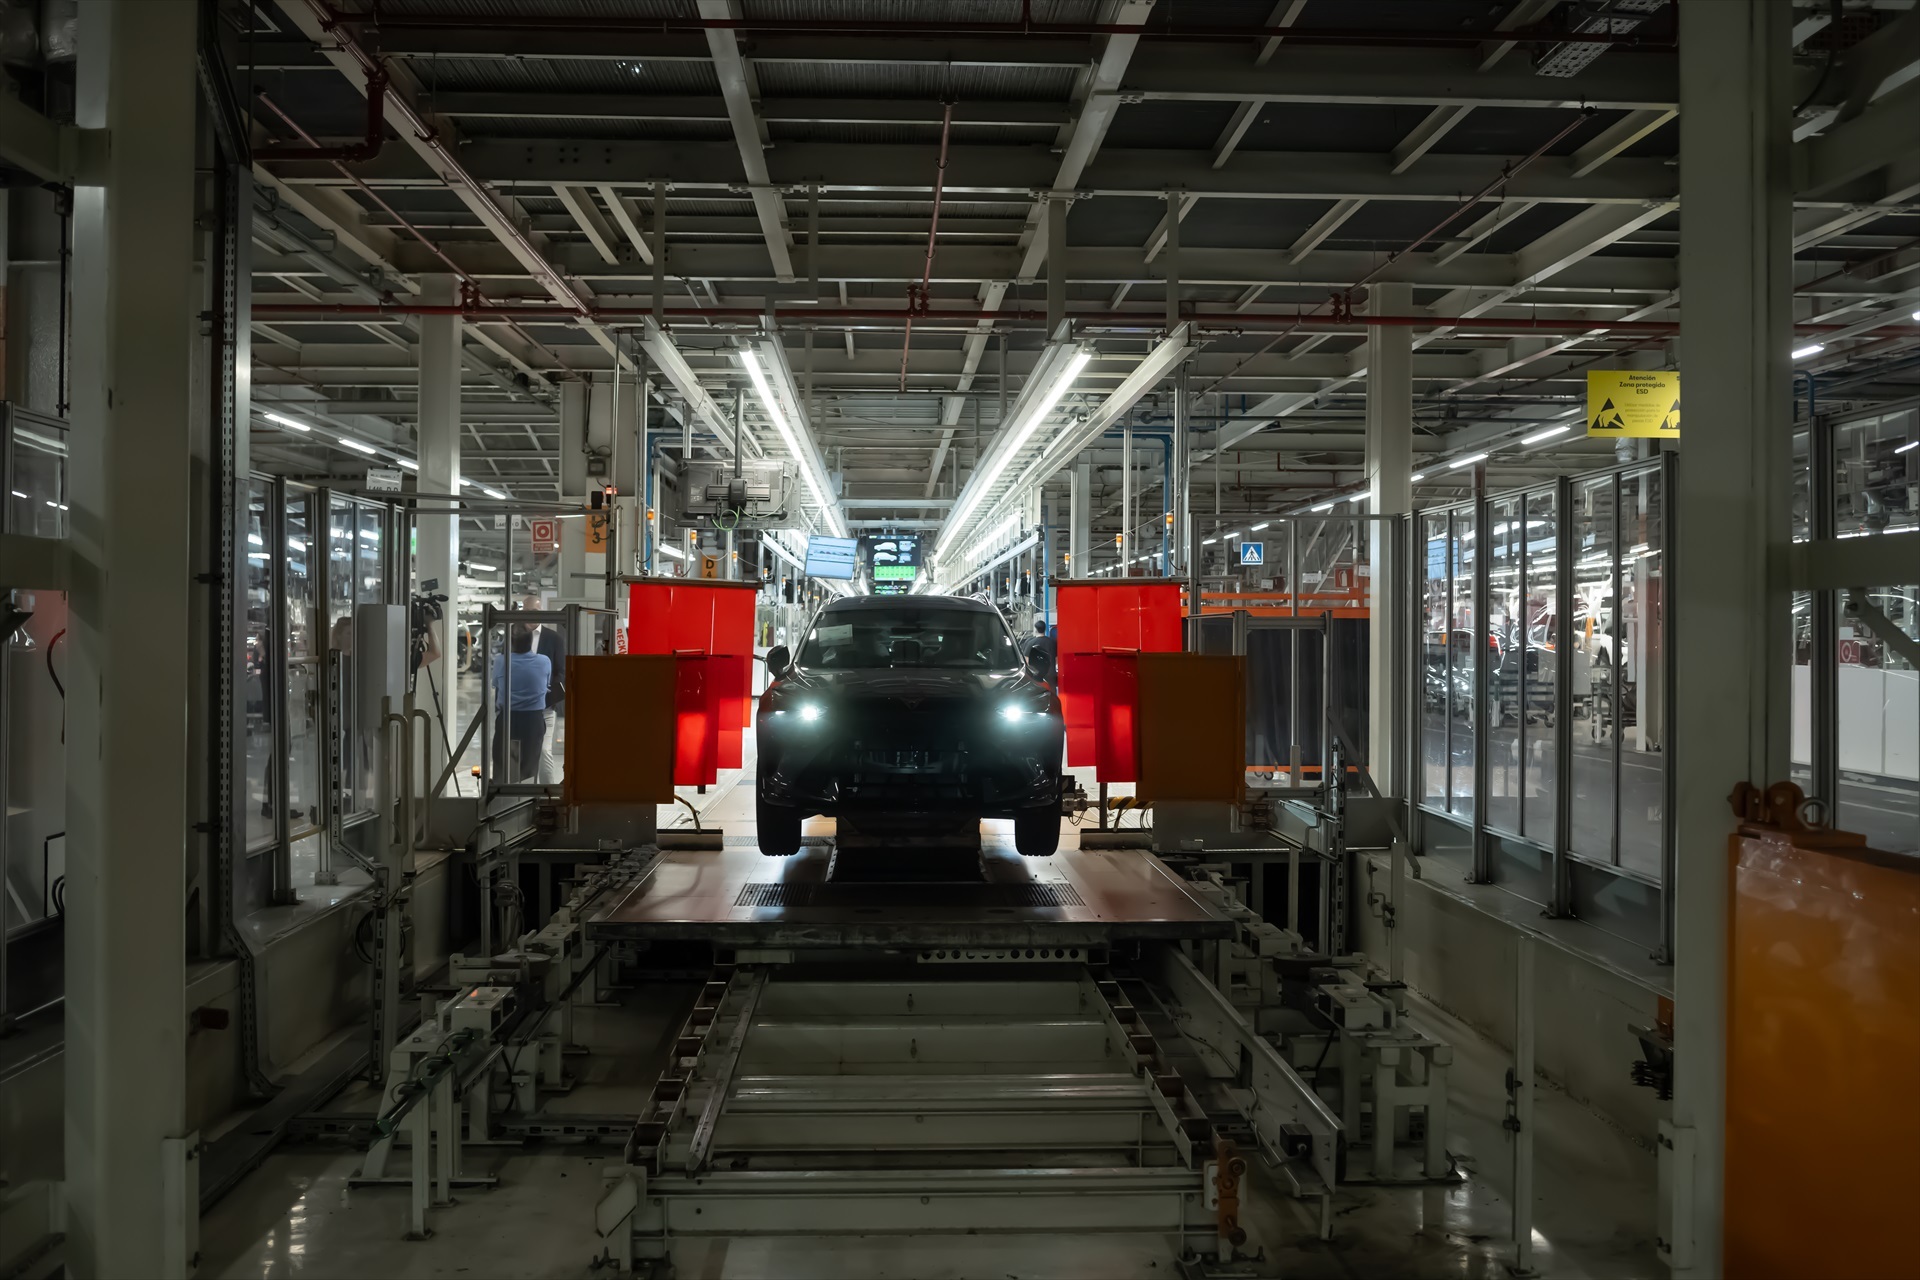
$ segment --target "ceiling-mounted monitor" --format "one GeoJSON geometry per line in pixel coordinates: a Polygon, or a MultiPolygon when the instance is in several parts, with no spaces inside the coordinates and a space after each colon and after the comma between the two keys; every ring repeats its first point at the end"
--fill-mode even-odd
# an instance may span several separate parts
{"type": "Polygon", "coordinates": [[[804,571],[808,576],[825,579],[851,580],[856,574],[858,541],[851,538],[837,538],[814,535],[809,538],[804,571]]]}

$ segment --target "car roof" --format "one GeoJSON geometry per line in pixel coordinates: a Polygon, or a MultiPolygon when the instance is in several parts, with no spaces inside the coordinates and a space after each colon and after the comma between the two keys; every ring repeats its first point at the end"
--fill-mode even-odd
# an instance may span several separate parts
{"type": "Polygon", "coordinates": [[[834,613],[912,608],[935,605],[997,615],[998,610],[986,603],[958,596],[921,594],[905,596],[900,595],[882,596],[865,595],[839,598],[828,602],[822,612],[834,613]]]}

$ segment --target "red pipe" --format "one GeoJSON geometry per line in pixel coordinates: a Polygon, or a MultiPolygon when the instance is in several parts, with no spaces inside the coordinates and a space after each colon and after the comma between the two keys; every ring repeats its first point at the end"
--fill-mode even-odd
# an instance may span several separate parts
{"type": "MultiPolygon", "coordinates": [[[[1681,332],[1678,321],[1514,318],[1504,319],[1358,315],[1339,320],[1203,312],[1189,318],[1213,333],[1260,332],[1298,328],[1331,333],[1363,332],[1372,327],[1400,327],[1494,334],[1564,333],[1581,334],[1599,330],[1667,337],[1681,332]]],[[[471,306],[412,303],[254,303],[251,314],[254,320],[317,320],[387,316],[459,315],[471,320],[522,320],[570,323],[583,318],[611,324],[641,321],[654,315],[652,307],[596,307],[585,313],[556,306],[529,305],[471,306]]],[[[787,324],[868,322],[877,324],[928,323],[970,327],[987,322],[1020,329],[1044,330],[1047,316],[1041,311],[940,310],[910,313],[902,309],[793,307],[781,308],[668,307],[666,319],[692,321],[734,320],[757,324],[770,318],[787,324]]],[[[1165,327],[1163,317],[1145,312],[1068,312],[1068,318],[1084,329],[1156,332],[1165,327]]],[[[1794,325],[1795,333],[1816,336],[1852,326],[1838,323],[1803,323],[1794,325]]],[[[1887,325],[1875,332],[1886,336],[1920,337],[1920,325],[1887,325]]]]}
{"type": "Polygon", "coordinates": [[[473,17],[452,14],[347,12],[326,6],[326,27],[363,26],[392,31],[555,32],[634,35],[731,31],[746,35],[827,35],[875,38],[915,36],[960,37],[1085,37],[1130,36],[1150,40],[1212,42],[1246,42],[1280,38],[1290,44],[1428,47],[1475,47],[1490,41],[1526,44],[1597,44],[1631,50],[1673,51],[1676,42],[1623,33],[1569,31],[1536,26],[1513,31],[1196,25],[1176,27],[1102,23],[990,22],[885,22],[839,19],[702,18],[698,17],[630,18],[534,14],[473,17]]]}
{"type": "Polygon", "coordinates": [[[367,113],[364,139],[361,143],[341,146],[319,146],[260,90],[259,97],[308,145],[271,144],[254,148],[252,154],[256,161],[331,161],[337,163],[360,163],[372,160],[380,154],[384,144],[384,103],[390,77],[383,66],[376,65],[368,69],[366,77],[367,113]]]}
{"type": "Polygon", "coordinates": [[[907,390],[909,356],[914,312],[927,310],[930,297],[930,283],[936,247],[937,233],[948,155],[948,146],[953,103],[943,104],[943,118],[930,228],[922,279],[917,287],[909,286],[909,313],[904,331],[899,383],[899,391],[907,390]]]}

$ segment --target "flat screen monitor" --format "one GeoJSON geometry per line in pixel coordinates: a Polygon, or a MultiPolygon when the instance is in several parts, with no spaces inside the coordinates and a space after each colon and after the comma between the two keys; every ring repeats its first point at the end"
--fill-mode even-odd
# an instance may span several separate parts
{"type": "Polygon", "coordinates": [[[815,535],[809,538],[804,571],[808,576],[825,579],[851,580],[854,576],[857,562],[857,540],[849,538],[834,538],[815,535]]]}

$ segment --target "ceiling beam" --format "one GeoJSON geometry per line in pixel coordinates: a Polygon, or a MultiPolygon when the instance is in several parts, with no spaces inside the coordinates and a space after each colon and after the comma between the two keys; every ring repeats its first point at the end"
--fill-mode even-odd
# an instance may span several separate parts
{"type": "MultiPolygon", "coordinates": [[[[746,60],[741,55],[738,35],[730,28],[710,28],[706,34],[745,176],[777,278],[783,282],[792,282],[795,273],[791,255],[792,239],[786,223],[784,198],[773,189],[765,155],[769,142],[765,126],[757,114],[757,88],[746,60]]],[[[735,0],[699,0],[700,17],[710,19],[737,20],[740,16],[735,0]]]]}

